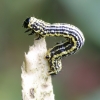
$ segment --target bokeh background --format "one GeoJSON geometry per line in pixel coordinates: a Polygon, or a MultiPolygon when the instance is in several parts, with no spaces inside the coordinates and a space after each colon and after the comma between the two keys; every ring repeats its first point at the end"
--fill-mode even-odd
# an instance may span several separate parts
{"type": "MultiPolygon", "coordinates": [[[[0,3],[0,100],[22,100],[21,95],[21,77],[20,79],[21,71],[21,66],[24,59],[24,52],[27,52],[29,48],[29,45],[32,45],[33,43],[34,36],[29,36],[23,32],[26,30],[22,27],[23,20],[24,21],[27,17],[34,16],[47,22],[53,23],[57,22],[62,23],[67,23],[72,24],[76,26],[81,29],[81,30],[84,34],[86,40],[85,44],[81,50],[77,53],[62,60],[63,64],[63,68],[61,72],[57,75],[53,77],[53,79],[54,91],[56,100],[100,100],[100,46],[100,0],[1,0],[0,3]]],[[[62,41],[62,38],[50,37],[46,38],[46,39],[48,47],[49,48],[53,46],[57,42],[62,41]]]]}

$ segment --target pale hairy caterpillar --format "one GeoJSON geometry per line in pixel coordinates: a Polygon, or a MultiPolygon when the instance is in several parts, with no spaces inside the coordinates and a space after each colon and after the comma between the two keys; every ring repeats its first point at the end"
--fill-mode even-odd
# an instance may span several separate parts
{"type": "Polygon", "coordinates": [[[56,44],[54,47],[49,49],[47,53],[46,58],[48,61],[50,65],[50,69],[49,74],[57,74],[60,70],[61,72],[62,66],[62,65],[61,61],[62,57],[71,55],[75,53],[77,51],[84,45],[85,39],[83,33],[76,27],[72,25],[64,23],[57,23],[51,24],[43,21],[34,17],[30,17],[28,18],[24,21],[23,26],[25,28],[26,28],[28,29],[24,32],[28,32],[30,31],[32,32],[28,35],[33,35],[34,33],[38,35],[37,41],[38,40],[42,38],[44,38],[48,36],[57,36],[57,37],[61,36],[65,38],[65,41],[61,43],[56,44]]]}

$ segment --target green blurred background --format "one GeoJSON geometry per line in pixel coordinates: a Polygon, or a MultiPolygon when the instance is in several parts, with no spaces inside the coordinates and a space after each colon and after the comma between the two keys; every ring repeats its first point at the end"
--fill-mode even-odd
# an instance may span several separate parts
{"type": "MultiPolygon", "coordinates": [[[[27,17],[34,16],[47,22],[53,23],[57,22],[73,24],[74,25],[81,29],[81,30],[84,34],[86,40],[85,44],[81,50],[76,54],[72,56],[67,57],[62,60],[63,64],[63,68],[61,72],[53,78],[54,91],[56,100],[100,100],[100,60],[99,62],[100,56],[100,4],[100,0],[1,0],[0,3],[0,100],[22,100],[21,95],[21,77],[20,79],[21,71],[21,66],[24,59],[24,52],[27,52],[29,48],[29,45],[32,45],[33,43],[34,36],[29,36],[23,32],[26,30],[22,27],[23,20],[24,21],[27,17]]],[[[48,46],[48,48],[51,47],[58,41],[58,42],[62,40],[62,38],[50,37],[46,38],[46,39],[48,46]]]]}

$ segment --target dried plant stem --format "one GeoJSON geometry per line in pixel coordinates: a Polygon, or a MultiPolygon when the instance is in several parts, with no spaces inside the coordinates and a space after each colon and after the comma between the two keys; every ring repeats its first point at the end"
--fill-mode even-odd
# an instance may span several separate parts
{"type": "Polygon", "coordinates": [[[23,63],[22,68],[22,72],[21,76],[22,80],[22,96],[23,100],[54,100],[53,88],[52,83],[51,77],[52,76],[48,75],[49,67],[47,60],[45,59],[46,53],[47,52],[45,39],[39,39],[41,40],[36,40],[34,41],[34,45],[30,47],[28,53],[26,54],[25,52],[25,61],[23,63]]]}

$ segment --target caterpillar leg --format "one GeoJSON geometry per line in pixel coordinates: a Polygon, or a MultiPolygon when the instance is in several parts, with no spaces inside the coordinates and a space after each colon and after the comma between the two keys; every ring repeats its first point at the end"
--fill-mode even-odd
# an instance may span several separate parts
{"type": "Polygon", "coordinates": [[[61,59],[57,59],[53,61],[51,60],[47,61],[50,63],[50,69],[49,74],[51,75],[55,75],[59,73],[61,71],[62,67],[61,59]]]}
{"type": "Polygon", "coordinates": [[[46,59],[50,61],[50,59],[52,55],[50,51],[52,50],[52,48],[48,50],[46,55],[46,59]]]}
{"type": "Polygon", "coordinates": [[[39,34],[37,34],[37,38],[34,40],[41,40],[39,39],[43,38],[43,36],[39,34]]]}

